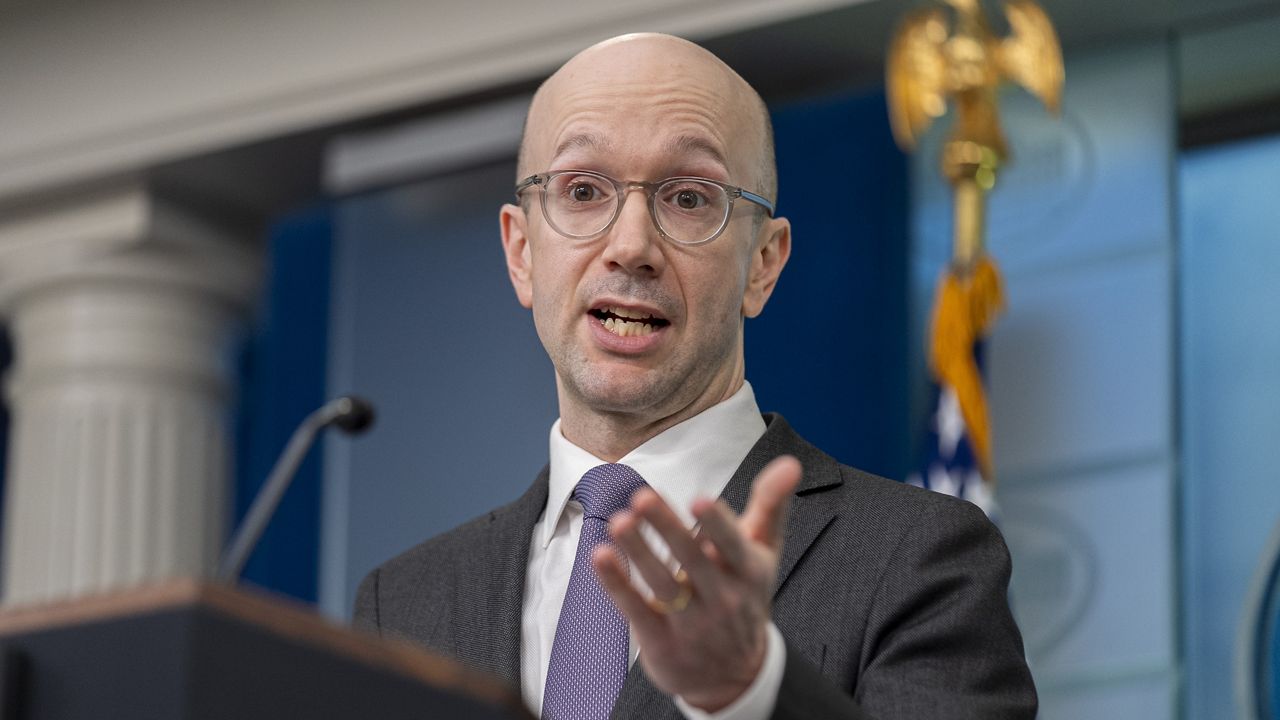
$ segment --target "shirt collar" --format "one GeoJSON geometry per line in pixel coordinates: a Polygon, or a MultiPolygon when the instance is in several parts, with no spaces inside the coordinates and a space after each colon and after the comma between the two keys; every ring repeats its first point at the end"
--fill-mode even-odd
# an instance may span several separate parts
{"type": "MultiPolygon", "coordinates": [[[[664,431],[633,450],[618,461],[635,469],[689,526],[693,524],[690,506],[697,497],[718,497],[746,455],[766,430],[750,384],[744,381],[742,387],[728,399],[664,431]]],[[[567,440],[561,432],[559,418],[550,429],[550,459],[548,504],[536,539],[544,547],[550,542],[575,486],[588,470],[606,462],[567,440]]]]}

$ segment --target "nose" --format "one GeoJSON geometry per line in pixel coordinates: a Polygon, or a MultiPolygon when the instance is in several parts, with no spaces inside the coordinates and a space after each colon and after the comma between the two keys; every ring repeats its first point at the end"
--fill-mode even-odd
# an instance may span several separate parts
{"type": "Polygon", "coordinates": [[[660,236],[649,211],[646,194],[642,188],[632,187],[623,196],[618,218],[605,236],[606,244],[601,257],[611,270],[621,270],[632,274],[647,275],[658,275],[664,266],[665,260],[662,252],[660,236]]]}

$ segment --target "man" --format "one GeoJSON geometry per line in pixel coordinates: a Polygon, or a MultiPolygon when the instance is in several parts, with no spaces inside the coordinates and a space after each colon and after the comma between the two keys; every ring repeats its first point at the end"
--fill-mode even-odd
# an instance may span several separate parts
{"type": "Polygon", "coordinates": [[[771,213],[776,181],[768,116],[761,99],[738,75],[705,50],[675,37],[648,34],[617,37],[581,52],[547,80],[532,100],[519,160],[518,203],[501,208],[501,232],[510,279],[555,366],[560,418],[551,430],[550,464],[521,499],[388,561],[368,576],[357,593],[357,625],[409,639],[519,684],[529,707],[547,718],[680,717],[1032,718],[1037,700],[1006,600],[1009,556],[997,532],[974,506],[845,468],[798,437],[780,416],[760,416],[744,373],[743,322],[761,313],[790,254],[790,224],[771,213]]]}

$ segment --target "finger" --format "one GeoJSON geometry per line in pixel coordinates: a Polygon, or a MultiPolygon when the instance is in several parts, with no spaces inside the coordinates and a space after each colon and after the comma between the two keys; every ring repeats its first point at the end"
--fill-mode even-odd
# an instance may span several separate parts
{"type": "Polygon", "coordinates": [[[741,525],[748,538],[764,543],[775,550],[780,548],[791,497],[801,478],[802,468],[798,460],[791,456],[781,456],[768,464],[755,479],[750,499],[741,519],[741,525]]]}
{"type": "Polygon", "coordinates": [[[613,516],[609,523],[609,532],[615,543],[626,555],[631,565],[640,575],[656,597],[660,599],[671,599],[679,593],[680,588],[671,571],[655,554],[640,533],[640,521],[634,514],[624,511],[613,516]]]}
{"type": "Polygon", "coordinates": [[[640,637],[663,632],[665,628],[663,616],[654,611],[631,583],[626,569],[614,550],[607,546],[599,546],[592,551],[591,562],[602,587],[629,622],[640,637]]]}
{"type": "Polygon", "coordinates": [[[706,538],[713,544],[718,561],[731,572],[740,573],[745,569],[747,561],[747,547],[736,517],[730,509],[720,501],[705,504],[695,503],[694,511],[700,523],[699,538],[706,538]]]}
{"type": "Polygon", "coordinates": [[[698,589],[705,591],[711,590],[716,580],[717,569],[703,552],[698,541],[669,506],[654,491],[646,489],[639,492],[633,499],[633,510],[650,525],[669,547],[673,557],[677,560],[698,589]]]}

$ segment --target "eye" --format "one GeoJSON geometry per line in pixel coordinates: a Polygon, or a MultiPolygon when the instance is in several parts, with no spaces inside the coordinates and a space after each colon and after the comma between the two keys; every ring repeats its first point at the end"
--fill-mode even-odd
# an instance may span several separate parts
{"type": "Polygon", "coordinates": [[[663,203],[674,209],[684,212],[696,212],[704,210],[716,204],[713,193],[717,188],[694,181],[680,181],[664,188],[662,194],[663,203]]]}
{"type": "Polygon", "coordinates": [[[675,198],[675,202],[680,208],[688,210],[696,209],[706,204],[706,200],[701,194],[689,189],[685,189],[676,193],[675,198]]]}
{"type": "Polygon", "coordinates": [[[565,175],[558,178],[553,182],[556,197],[567,206],[576,206],[595,205],[608,200],[612,194],[612,187],[608,186],[602,179],[585,174],[565,175]]]}
{"type": "Polygon", "coordinates": [[[570,186],[570,195],[573,200],[580,202],[588,202],[596,198],[598,193],[595,187],[586,183],[580,182],[570,186]]]}

